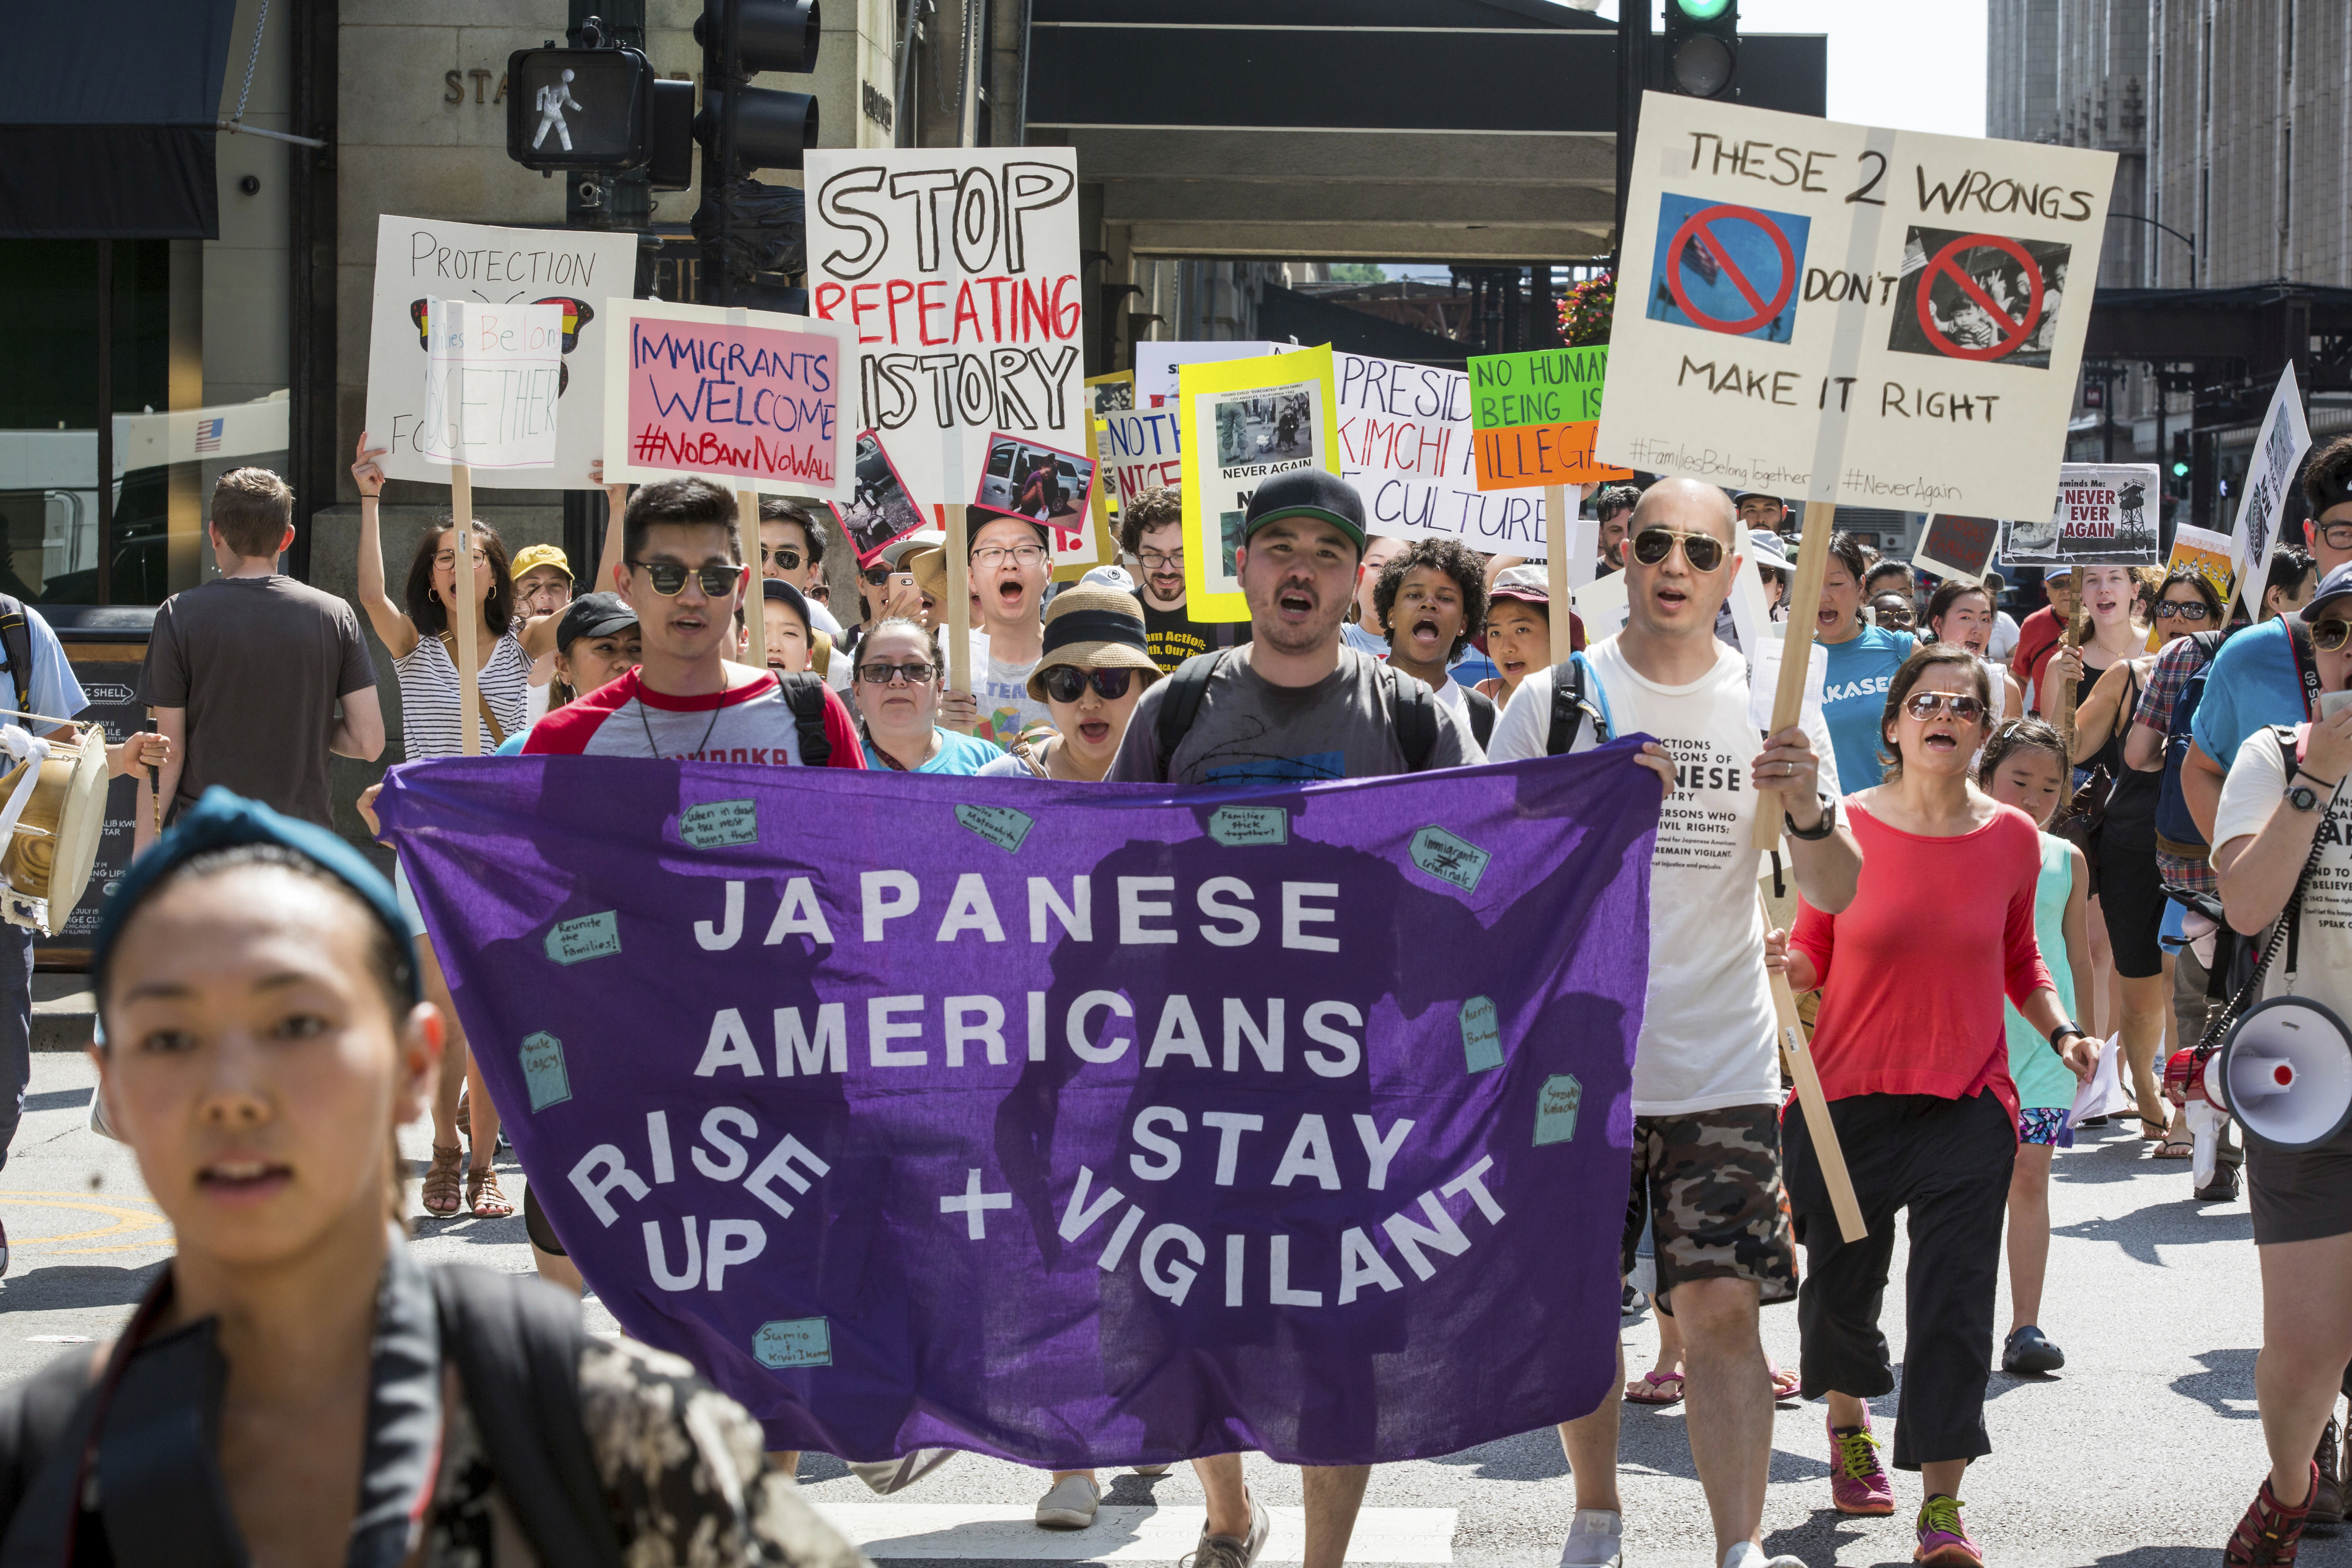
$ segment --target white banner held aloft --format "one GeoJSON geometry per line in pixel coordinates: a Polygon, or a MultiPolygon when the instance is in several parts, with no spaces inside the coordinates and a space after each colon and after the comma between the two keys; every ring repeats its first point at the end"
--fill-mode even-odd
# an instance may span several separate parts
{"type": "Polygon", "coordinates": [[[1254,340],[1215,340],[1197,341],[1146,340],[1134,344],[1134,408],[1144,410],[1175,406],[1179,392],[1178,374],[1182,365],[1215,363],[1236,359],[1259,358],[1297,351],[1300,345],[1254,340]]]}
{"type": "Polygon", "coordinates": [[[1596,452],[1602,461],[1805,499],[1895,509],[2017,517],[2042,514],[2062,461],[2116,162],[2111,152],[1873,129],[1655,92],[1643,95],[1596,452]]]}
{"type": "Polygon", "coordinates": [[[2003,561],[2042,565],[2047,571],[2087,565],[2151,565],[2160,559],[2158,524],[2160,496],[2158,471],[2153,465],[2062,464],[2054,500],[2046,498],[2034,512],[2009,522],[2000,553],[2003,561]]]}
{"type": "Polygon", "coordinates": [[[2292,361],[2283,369],[2252,451],[2231,533],[2231,562],[2242,595],[2251,610],[2259,610],[2290,488],[2312,443],[2292,361]]]}
{"type": "Polygon", "coordinates": [[[1475,482],[1468,378],[1464,372],[1335,350],[1339,428],[1343,474],[1363,500],[1370,532],[1409,538],[1437,537],[1458,538],[1481,552],[1541,557],[1548,538],[1542,489],[1480,492],[1475,482]]]}
{"type": "Polygon", "coordinates": [[[556,384],[561,411],[552,468],[478,469],[474,484],[487,487],[589,488],[589,464],[602,455],[605,296],[634,293],[635,235],[502,227],[383,214],[379,219],[368,357],[365,427],[373,444],[389,449],[382,464],[388,477],[446,485],[447,467],[426,457],[423,444],[427,306],[435,298],[506,305],[549,304],[561,312],[562,333],[556,384]]]}
{"type": "Polygon", "coordinates": [[[1090,408],[1084,380],[1076,152],[1067,148],[814,150],[806,155],[808,285],[812,316],[845,328],[855,368],[843,396],[852,432],[877,430],[915,505],[969,505],[996,432],[1068,453],[1091,450],[1090,408]]]}
{"type": "Polygon", "coordinates": [[[428,302],[425,403],[419,418],[416,449],[428,463],[442,466],[462,464],[477,471],[546,469],[556,461],[562,331],[561,308],[551,304],[494,305],[436,298],[428,302]]]}

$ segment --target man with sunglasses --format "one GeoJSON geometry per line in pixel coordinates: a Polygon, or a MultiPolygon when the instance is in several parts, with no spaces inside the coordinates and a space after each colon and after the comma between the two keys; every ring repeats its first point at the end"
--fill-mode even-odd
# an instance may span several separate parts
{"type": "MultiPolygon", "coordinates": [[[[1815,907],[1840,911],[1853,899],[1862,857],[1836,810],[1839,790],[1830,733],[1817,714],[1760,742],[1749,716],[1748,667],[1713,631],[1740,569],[1738,519],[1722,489],[1689,479],[1665,479],[1649,487],[1633,511],[1625,570],[1629,615],[1623,631],[1584,653],[1613,731],[1655,735],[1640,761],[1658,774],[1670,798],[1653,851],[1649,989],[1633,1071],[1634,1187],[1621,1258],[1629,1273],[1642,1236],[1644,1199],[1654,1240],[1660,1307],[1682,1331],[1689,1438],[1725,1568],[1760,1568],[1768,1563],[1758,1540],[1772,1445],[1773,1396],[1759,1329],[1759,1305],[1796,1298],[1796,1255],[1783,1186],[1778,1119],[1781,1092],[1752,832],[1758,810],[1783,811],[1796,889],[1815,907]]],[[[1575,1481],[1578,1510],[1560,1561],[1570,1568],[1614,1568],[1621,1559],[1622,1514],[1615,1478],[1621,1406],[1614,1385],[1599,1408],[1559,1427],[1575,1481]]],[[[1528,676],[1498,721],[1491,755],[1496,761],[1539,758],[1549,753],[1556,668],[1528,676]]]]}
{"type": "Polygon", "coordinates": [[[1119,512],[1120,550],[1138,566],[1137,598],[1144,614],[1148,652],[1162,673],[1171,673],[1189,657],[1246,642],[1251,634],[1248,622],[1198,622],[1185,612],[1187,591],[1180,490],[1172,486],[1151,486],[1124,502],[1119,512]]]}
{"type": "Polygon", "coordinates": [[[627,675],[550,715],[530,730],[524,754],[614,756],[790,765],[818,761],[832,767],[864,767],[856,729],[839,698],[813,674],[779,674],[730,662],[724,655],[734,645],[735,620],[752,578],[737,550],[734,496],[702,478],[676,478],[638,488],[629,499],[623,521],[623,559],[614,569],[615,586],[639,617],[643,663],[627,675]]]}
{"type": "MultiPolygon", "coordinates": [[[[2305,632],[2312,615],[2306,612],[2274,617],[2230,638],[2214,655],[2191,725],[2193,743],[2181,767],[2180,786],[2185,804],[2210,842],[2224,776],[2247,737],[2270,725],[2303,723],[2316,716],[2316,699],[2305,632]]],[[[2322,581],[2352,559],[2352,435],[2337,438],[2309,459],[2302,485],[2312,516],[2304,526],[2322,581]]]]}
{"type": "Polygon", "coordinates": [[[821,580],[826,542],[822,525],[802,506],[778,496],[761,496],[759,505],[759,543],[761,580],[782,580],[801,593],[808,612],[809,630],[824,633],[837,644],[844,634],[840,623],[824,605],[808,597],[811,587],[821,580]]]}

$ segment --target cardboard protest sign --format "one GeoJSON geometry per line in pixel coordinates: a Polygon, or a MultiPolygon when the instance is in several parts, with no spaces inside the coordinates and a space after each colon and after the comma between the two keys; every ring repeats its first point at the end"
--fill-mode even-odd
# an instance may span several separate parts
{"type": "Polygon", "coordinates": [[[2257,436],[2231,533],[2232,564],[2246,590],[2250,610],[2259,605],[2291,488],[2303,458],[2312,444],[2293,363],[2284,368],[2257,436]]]}
{"type": "Polygon", "coordinates": [[[1255,359],[1297,351],[1297,344],[1249,340],[1163,341],[1147,340],[1134,344],[1134,408],[1145,410],[1174,405],[1179,392],[1178,375],[1182,365],[1216,363],[1237,359],[1255,359]]]}
{"type": "Polygon", "coordinates": [[[500,227],[382,214],[379,218],[368,359],[364,424],[374,444],[389,449],[381,463],[388,477],[446,485],[448,469],[425,454],[428,302],[436,298],[510,306],[543,303],[559,310],[562,333],[555,390],[561,407],[552,468],[505,469],[482,465],[473,482],[489,487],[589,488],[589,463],[604,453],[604,346],[610,331],[605,300],[633,291],[637,243],[635,235],[500,227]]]}
{"type": "Polygon", "coordinates": [[[1177,409],[1172,406],[1151,410],[1110,410],[1100,416],[1104,488],[1118,497],[1122,505],[1150,487],[1180,486],[1182,482],[1181,443],[1177,409]]]}
{"type": "Polygon", "coordinates": [[[1469,378],[1465,372],[1334,350],[1341,472],[1361,496],[1370,533],[1405,538],[1455,538],[1482,551],[1541,558],[1548,538],[1541,489],[1487,493],[1476,484],[1469,378]]]}
{"type": "MultiPolygon", "coordinates": [[[[2225,611],[2231,602],[2235,584],[2231,537],[2188,524],[2178,525],[2174,543],[2166,562],[2166,576],[2185,567],[2195,570],[2212,584],[2225,611]]],[[[2151,653],[2160,649],[2173,628],[2159,621],[2151,630],[2147,647],[2151,653]]],[[[2201,624],[2190,627],[2191,631],[2220,630],[2215,626],[2201,624]]]]}
{"type": "Polygon", "coordinates": [[[1332,353],[1327,347],[1281,356],[1183,366],[1180,371],[1179,408],[1186,451],[1192,454],[1182,491],[1187,589],[1186,612],[1196,622],[1236,622],[1250,617],[1234,567],[1250,497],[1259,483],[1278,473],[1312,466],[1339,473],[1332,353]]]}
{"type": "Polygon", "coordinates": [[[1940,514],[1930,516],[1910,563],[1916,569],[1947,579],[1976,583],[1990,570],[2000,540],[2002,524],[2000,519],[1940,514]]]}
{"type": "Polygon", "coordinates": [[[1632,471],[1595,462],[1593,451],[1608,359],[1606,345],[1470,357],[1465,367],[1472,394],[1471,407],[1477,488],[1487,491],[1630,478],[1632,471]]]}
{"type": "Polygon", "coordinates": [[[847,353],[841,328],[790,314],[618,298],[604,302],[615,340],[605,361],[605,479],[639,484],[686,473],[705,476],[725,487],[842,500],[852,489],[843,415],[847,353]]]}
{"type": "Polygon", "coordinates": [[[2039,515],[2063,455],[2116,164],[2113,152],[1866,128],[1654,92],[1644,94],[1611,336],[1613,356],[1596,448],[1600,460],[1815,501],[1981,516],[2039,515]]]}
{"type": "Polygon", "coordinates": [[[962,505],[972,494],[997,432],[1077,453],[1090,446],[1089,402],[1083,380],[1076,152],[1064,147],[1001,149],[872,149],[811,151],[806,157],[808,285],[813,315],[844,328],[856,368],[844,404],[856,409],[852,429],[879,432],[916,503],[962,505]]]}
{"type": "Polygon", "coordinates": [[[463,465],[477,470],[547,469],[555,460],[562,329],[561,308],[552,305],[488,305],[462,300],[427,301],[425,403],[416,424],[415,450],[429,463],[440,465],[463,465]]]}
{"type": "Polygon", "coordinates": [[[2004,560],[2060,570],[2086,565],[2149,565],[2158,559],[2158,534],[2156,505],[2159,493],[2158,472],[2153,465],[2064,464],[2061,468],[2054,505],[2047,500],[2032,514],[2011,521],[2000,554],[2004,560]]]}
{"type": "Polygon", "coordinates": [[[873,1460],[937,1442],[1055,1468],[1172,1461],[1214,1448],[1328,1465],[1445,1454],[1530,1429],[1614,1394],[1619,1248],[1631,1159],[1630,1068],[1648,982],[1648,871],[1661,795],[1623,741],[1582,756],[1396,779],[1180,790],[614,758],[436,760],[394,769],[380,805],[526,1174],[576,1266],[630,1334],[682,1355],[763,1423],[767,1445],[873,1460]]]}

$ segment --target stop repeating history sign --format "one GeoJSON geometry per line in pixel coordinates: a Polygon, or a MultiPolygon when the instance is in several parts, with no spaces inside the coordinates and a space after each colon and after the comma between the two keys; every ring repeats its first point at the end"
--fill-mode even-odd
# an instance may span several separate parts
{"type": "Polygon", "coordinates": [[[1930,135],[1850,125],[1654,92],[1643,98],[1611,335],[1611,371],[1594,447],[1597,461],[1805,500],[1981,518],[2042,516],[2054,491],[2084,338],[2116,158],[2086,149],[1930,135]]]}

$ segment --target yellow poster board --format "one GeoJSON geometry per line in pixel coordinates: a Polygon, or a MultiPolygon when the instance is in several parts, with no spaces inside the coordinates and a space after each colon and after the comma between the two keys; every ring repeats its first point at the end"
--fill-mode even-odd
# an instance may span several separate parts
{"type": "Polygon", "coordinates": [[[1201,622],[1240,622],[1250,617],[1233,564],[1249,498],[1257,485],[1279,473],[1309,466],[1341,473],[1333,353],[1328,345],[1280,355],[1179,367],[1179,402],[1184,479],[1182,489],[1188,615],[1201,622]]]}

